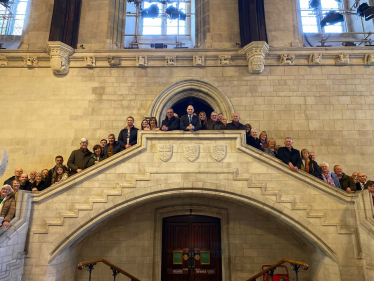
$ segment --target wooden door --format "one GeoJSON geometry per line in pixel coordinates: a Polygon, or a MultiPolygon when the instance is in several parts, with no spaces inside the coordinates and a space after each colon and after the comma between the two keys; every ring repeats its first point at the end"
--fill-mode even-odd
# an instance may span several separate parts
{"type": "Polygon", "coordinates": [[[176,216],[163,219],[162,261],[162,281],[222,281],[221,262],[221,247],[220,220],[216,218],[205,216],[196,216],[189,215],[185,216],[176,216]]]}

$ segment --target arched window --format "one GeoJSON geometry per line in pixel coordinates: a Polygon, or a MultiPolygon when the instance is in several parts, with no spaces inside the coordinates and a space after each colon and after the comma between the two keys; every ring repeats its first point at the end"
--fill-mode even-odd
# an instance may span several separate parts
{"type": "Polygon", "coordinates": [[[26,14],[28,2],[30,0],[14,0],[16,1],[0,2],[0,35],[22,35],[26,14]]]}

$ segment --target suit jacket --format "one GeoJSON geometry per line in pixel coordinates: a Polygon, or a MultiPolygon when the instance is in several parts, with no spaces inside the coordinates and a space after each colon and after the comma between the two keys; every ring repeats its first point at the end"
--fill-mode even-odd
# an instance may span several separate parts
{"type": "Polygon", "coordinates": [[[364,190],[364,186],[362,189],[361,186],[360,182],[358,182],[357,181],[356,186],[357,191],[362,190],[364,190]]]}
{"type": "Polygon", "coordinates": [[[166,117],[162,122],[160,129],[164,126],[168,127],[168,131],[179,130],[180,130],[180,119],[173,116],[170,120],[166,117]]]}
{"type": "MultiPolygon", "coordinates": [[[[190,123],[188,116],[189,115],[185,115],[180,118],[180,129],[186,131],[188,130],[186,129],[189,125],[190,123]]],[[[198,131],[199,130],[200,120],[199,122],[199,117],[193,115],[192,117],[192,121],[191,123],[194,127],[194,131],[198,131]]]]}
{"type": "MultiPolygon", "coordinates": [[[[126,144],[127,146],[127,135],[128,131],[127,126],[126,128],[121,130],[120,135],[119,133],[118,141],[120,145],[120,149],[122,150],[126,149],[125,146],[126,144]]],[[[129,144],[132,146],[136,144],[137,142],[137,137],[138,129],[134,127],[133,126],[130,130],[129,144]]]]}
{"type": "Polygon", "coordinates": [[[280,147],[278,150],[278,158],[286,164],[288,165],[289,163],[290,162],[299,169],[301,169],[302,160],[300,154],[299,150],[297,150],[292,147],[290,151],[287,147],[280,147]]]}

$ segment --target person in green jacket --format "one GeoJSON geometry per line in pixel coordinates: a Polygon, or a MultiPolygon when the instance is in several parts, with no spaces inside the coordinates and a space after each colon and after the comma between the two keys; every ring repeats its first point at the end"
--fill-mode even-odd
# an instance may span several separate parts
{"type": "Polygon", "coordinates": [[[356,191],[356,186],[353,178],[343,173],[342,168],[340,165],[335,165],[334,167],[334,171],[338,178],[341,186],[341,189],[347,191],[347,192],[356,191]]]}

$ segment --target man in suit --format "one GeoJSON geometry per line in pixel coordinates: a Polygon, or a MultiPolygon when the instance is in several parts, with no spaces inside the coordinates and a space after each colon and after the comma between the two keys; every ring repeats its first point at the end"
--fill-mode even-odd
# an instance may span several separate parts
{"type": "Polygon", "coordinates": [[[290,137],[286,137],[284,142],[285,146],[278,149],[278,158],[286,164],[290,166],[289,167],[292,171],[296,171],[300,169],[301,169],[302,160],[300,154],[300,152],[292,147],[293,142],[291,138],[290,137]]]}
{"type": "Polygon", "coordinates": [[[357,175],[358,181],[356,184],[357,191],[358,190],[362,190],[366,189],[364,187],[367,181],[367,177],[365,173],[361,172],[360,171],[357,175]]]}
{"type": "Polygon", "coordinates": [[[187,108],[187,115],[182,116],[180,119],[180,129],[186,131],[198,131],[199,129],[199,117],[193,115],[194,111],[194,107],[191,105],[190,104],[187,108]]]}
{"type": "Polygon", "coordinates": [[[115,140],[115,136],[114,134],[110,134],[108,137],[109,143],[105,145],[104,149],[103,147],[103,152],[104,158],[108,158],[120,152],[121,151],[121,147],[119,143],[115,140]]]}
{"type": "Polygon", "coordinates": [[[121,130],[121,131],[118,138],[119,145],[120,143],[121,150],[126,149],[136,144],[137,142],[137,137],[138,129],[134,127],[134,119],[132,116],[128,116],[126,121],[127,123],[127,127],[121,130]]]}
{"type": "Polygon", "coordinates": [[[161,130],[164,131],[168,131],[179,130],[180,128],[180,121],[178,117],[175,117],[175,115],[173,109],[169,108],[166,112],[167,117],[162,121],[161,130]]]}

